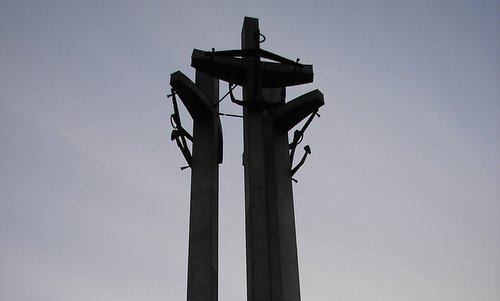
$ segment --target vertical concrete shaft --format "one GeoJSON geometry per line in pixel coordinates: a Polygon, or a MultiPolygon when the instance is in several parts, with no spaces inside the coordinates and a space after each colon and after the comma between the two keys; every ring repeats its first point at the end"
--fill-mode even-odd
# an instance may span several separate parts
{"type": "MultiPolygon", "coordinates": [[[[247,105],[244,109],[244,163],[245,185],[246,225],[247,259],[247,291],[248,301],[300,301],[295,229],[287,131],[278,129],[273,126],[272,116],[268,110],[247,105]]],[[[246,81],[243,87],[243,98],[246,103],[262,101],[275,102],[280,100],[281,89],[272,89],[262,90],[259,67],[260,61],[259,57],[246,57],[245,61],[246,65],[246,81]]],[[[253,18],[245,18],[242,33],[242,49],[259,49],[259,35],[258,20],[253,18]]]]}
{"type": "MultiPolygon", "coordinates": [[[[272,114],[265,117],[265,141],[267,200],[268,206],[268,226],[272,300],[283,301],[300,301],[299,275],[294,210],[291,176],[291,165],[289,153],[288,131],[275,126],[272,114]]],[[[264,89],[263,96],[269,102],[279,102],[281,95],[281,89],[264,89]]]]}
{"type": "MultiPolygon", "coordinates": [[[[187,301],[217,301],[218,297],[218,175],[219,151],[219,130],[218,107],[212,116],[207,116],[203,118],[194,118],[193,129],[193,147],[191,183],[190,218],[189,233],[187,301]]],[[[213,104],[217,102],[219,93],[218,88],[218,80],[197,70],[196,75],[196,84],[213,104]]]]}
{"type": "MultiPolygon", "coordinates": [[[[244,150],[243,162],[244,166],[245,194],[246,232],[247,276],[247,301],[265,301],[270,300],[271,295],[270,278],[267,213],[265,168],[264,151],[264,125],[262,112],[245,106],[243,110],[244,150]]],[[[246,81],[243,87],[243,98],[245,102],[254,102],[258,101],[260,89],[258,75],[259,57],[249,57],[245,59],[246,69],[246,81]]],[[[242,30],[242,49],[258,49],[258,19],[245,18],[242,30]]]]}

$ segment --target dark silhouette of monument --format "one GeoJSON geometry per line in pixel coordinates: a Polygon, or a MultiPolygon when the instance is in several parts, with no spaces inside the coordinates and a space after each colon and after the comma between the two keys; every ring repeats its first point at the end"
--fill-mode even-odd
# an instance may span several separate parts
{"type": "Polygon", "coordinates": [[[218,279],[218,166],[222,161],[222,134],[218,109],[219,97],[218,88],[220,79],[229,83],[229,94],[232,102],[243,107],[244,143],[243,166],[244,164],[247,262],[247,300],[252,301],[300,301],[300,295],[292,184],[294,174],[304,163],[311,150],[307,144],[304,148],[304,154],[297,164],[293,165],[296,149],[302,140],[304,132],[317,114],[318,109],[324,104],[322,92],[315,90],[287,102],[285,98],[286,87],[309,83],[313,80],[312,66],[300,64],[298,59],[294,61],[261,49],[260,44],[266,39],[259,31],[258,19],[245,17],[241,36],[241,50],[209,51],[193,50],[191,64],[196,70],[196,84],[179,71],[172,74],[170,81],[174,111],[171,117],[173,129],[171,139],[176,141],[188,165],[192,169],[191,186],[187,301],[217,301],[218,279]],[[181,125],[176,96],[180,98],[193,119],[193,135],[189,134],[181,125]],[[231,92],[235,85],[243,87],[243,100],[237,100],[231,92]],[[300,130],[295,130],[292,141],[288,140],[288,132],[307,117],[306,121],[300,130]],[[192,141],[192,153],[189,148],[188,141],[192,141]]]}

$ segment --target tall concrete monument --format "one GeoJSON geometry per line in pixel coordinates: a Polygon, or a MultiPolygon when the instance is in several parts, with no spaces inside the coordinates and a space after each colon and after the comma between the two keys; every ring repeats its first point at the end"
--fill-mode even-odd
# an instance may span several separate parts
{"type": "Polygon", "coordinates": [[[293,166],[296,149],[302,140],[304,132],[311,122],[324,102],[322,93],[317,90],[307,93],[290,101],[286,102],[286,87],[309,83],[313,80],[312,66],[299,64],[299,60],[293,61],[262,49],[259,45],[266,39],[259,31],[258,19],[245,17],[241,36],[241,50],[209,51],[193,50],[191,66],[196,69],[196,84],[178,71],[171,75],[172,98],[174,105],[174,113],[171,118],[174,129],[172,135],[192,171],[188,267],[188,301],[217,301],[217,296],[218,164],[222,162],[222,138],[218,107],[218,79],[229,83],[229,94],[232,102],[243,107],[244,151],[243,158],[245,186],[247,281],[247,301],[300,301],[300,295],[292,184],[294,174],[304,163],[311,150],[307,144],[301,159],[293,166]],[[180,97],[193,119],[193,136],[181,126],[175,95],[180,97]],[[243,87],[243,100],[236,99],[231,91],[235,85],[243,87]],[[294,131],[292,142],[288,138],[288,132],[299,124],[306,119],[301,129],[294,131]],[[187,141],[192,141],[192,155],[187,141]]]}

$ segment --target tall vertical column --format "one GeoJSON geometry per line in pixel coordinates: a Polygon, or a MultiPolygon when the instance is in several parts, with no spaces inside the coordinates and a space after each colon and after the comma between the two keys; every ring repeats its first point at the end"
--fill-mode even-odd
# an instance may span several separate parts
{"type": "MultiPolygon", "coordinates": [[[[212,114],[204,117],[194,119],[193,128],[193,151],[191,185],[190,219],[188,267],[188,301],[218,301],[218,182],[219,172],[218,168],[219,158],[219,133],[219,121],[218,116],[212,114]]],[[[196,75],[196,84],[207,97],[211,104],[215,104],[218,99],[218,80],[197,70],[196,75]]]]}
{"type": "MultiPolygon", "coordinates": [[[[261,105],[252,106],[250,102],[262,102],[273,103],[280,102],[282,88],[262,89],[259,66],[261,61],[258,56],[245,58],[246,81],[243,87],[243,99],[248,104],[244,109],[244,159],[245,181],[246,225],[247,253],[247,292],[249,301],[296,301],[300,300],[296,241],[288,143],[287,129],[275,128],[272,113],[261,105]]],[[[245,18],[242,34],[242,50],[259,49],[259,32],[257,19],[245,18]]]]}
{"type": "MultiPolygon", "coordinates": [[[[276,126],[272,113],[266,119],[266,131],[265,136],[266,142],[266,171],[268,204],[269,238],[269,246],[271,277],[272,300],[287,301],[300,301],[299,275],[296,236],[291,171],[291,165],[289,153],[288,130],[276,126]]],[[[271,102],[279,102],[281,95],[281,89],[264,89],[264,98],[271,102]]]]}
{"type": "MultiPolygon", "coordinates": [[[[266,174],[265,170],[266,164],[264,148],[264,117],[261,110],[246,105],[243,110],[244,150],[243,160],[244,166],[245,194],[246,231],[247,277],[247,291],[248,301],[264,301],[271,300],[271,294],[268,225],[268,210],[266,184],[266,174]]],[[[259,76],[259,56],[245,58],[246,80],[243,89],[243,99],[246,103],[261,101],[261,92],[259,76]]],[[[250,18],[245,18],[242,31],[242,50],[259,49],[258,19],[250,18]]]]}
{"type": "Polygon", "coordinates": [[[222,162],[222,137],[218,112],[218,80],[197,70],[195,84],[179,71],[171,75],[171,85],[184,103],[193,119],[193,144],[192,148],[190,213],[189,230],[187,301],[217,301],[218,297],[218,179],[219,175],[218,164],[222,162]]]}

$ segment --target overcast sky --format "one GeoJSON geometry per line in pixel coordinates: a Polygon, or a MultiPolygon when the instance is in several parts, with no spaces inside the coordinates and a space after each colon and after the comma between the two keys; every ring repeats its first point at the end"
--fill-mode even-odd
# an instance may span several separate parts
{"type": "MultiPolygon", "coordinates": [[[[288,90],[289,99],[316,88],[325,94],[325,105],[306,133],[303,144],[311,144],[312,154],[297,175],[294,190],[302,301],[384,301],[499,301],[500,293],[500,1],[464,0],[204,1],[141,1],[1,0],[0,9],[0,300],[13,301],[37,300],[72,301],[186,300],[186,287],[190,170],[179,170],[186,163],[170,138],[172,105],[166,98],[170,73],[180,70],[194,79],[190,58],[193,49],[239,49],[243,16],[259,17],[261,30],[267,39],[262,48],[314,66],[315,83],[288,90]]],[[[224,157],[220,180],[220,250],[219,301],[246,300],[242,134],[241,119],[223,117],[224,157]]],[[[242,109],[225,100],[220,111],[239,115],[242,109]]],[[[183,114],[184,124],[189,124],[189,115],[183,114]]],[[[221,95],[228,87],[221,84],[221,95]]]]}

